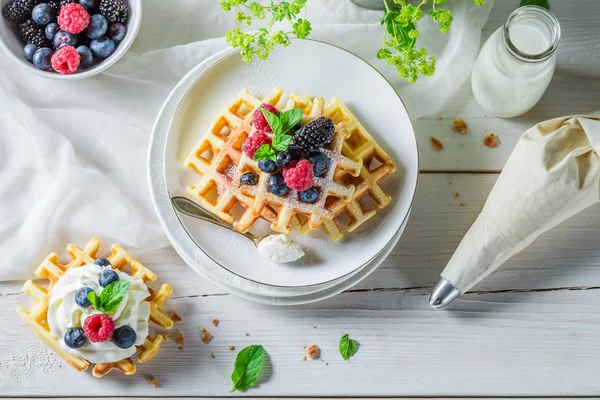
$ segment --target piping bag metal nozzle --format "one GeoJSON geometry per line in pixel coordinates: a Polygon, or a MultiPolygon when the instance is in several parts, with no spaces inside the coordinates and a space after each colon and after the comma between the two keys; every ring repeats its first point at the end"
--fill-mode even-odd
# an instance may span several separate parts
{"type": "Polygon", "coordinates": [[[445,279],[441,278],[436,285],[431,293],[429,297],[429,304],[433,309],[439,310],[445,307],[449,304],[455,299],[461,295],[461,292],[449,282],[445,279]]]}

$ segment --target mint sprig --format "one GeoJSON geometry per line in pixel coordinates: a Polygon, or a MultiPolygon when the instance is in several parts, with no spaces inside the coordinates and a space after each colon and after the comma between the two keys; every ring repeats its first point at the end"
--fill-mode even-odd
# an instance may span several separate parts
{"type": "Polygon", "coordinates": [[[301,121],[303,113],[302,109],[298,108],[291,109],[287,111],[275,114],[262,107],[260,109],[272,130],[273,134],[272,144],[264,144],[257,150],[254,156],[254,161],[269,160],[276,161],[277,152],[283,152],[287,150],[292,140],[292,136],[286,134],[301,121]]]}
{"type": "Polygon", "coordinates": [[[111,283],[104,288],[98,297],[94,291],[89,292],[87,298],[97,310],[103,313],[110,314],[116,310],[128,292],[130,285],[130,281],[123,281],[119,280],[111,283]]]}
{"type": "Polygon", "coordinates": [[[359,347],[359,343],[355,340],[351,339],[348,334],[344,334],[341,338],[339,344],[339,350],[342,357],[346,362],[348,360],[357,353],[359,347]]]}
{"type": "Polygon", "coordinates": [[[234,370],[231,376],[233,385],[231,391],[231,393],[235,391],[245,391],[252,387],[260,375],[265,358],[265,351],[262,345],[252,345],[245,348],[237,355],[234,367],[234,370]]]}

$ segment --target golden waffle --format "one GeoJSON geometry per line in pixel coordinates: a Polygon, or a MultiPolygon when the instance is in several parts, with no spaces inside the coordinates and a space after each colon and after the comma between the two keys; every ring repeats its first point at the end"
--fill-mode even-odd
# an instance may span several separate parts
{"type": "MultiPolygon", "coordinates": [[[[54,285],[67,270],[95,262],[100,243],[97,238],[92,238],[83,250],[74,244],[67,245],[67,251],[72,259],[68,264],[60,264],[57,253],[52,253],[40,264],[35,273],[37,277],[49,280],[49,284],[47,288],[29,280],[24,284],[23,291],[32,297],[34,305],[30,311],[22,307],[17,307],[17,313],[34,331],[41,339],[74,368],[80,371],[85,371],[88,367],[88,361],[65,352],[51,332],[46,320],[49,303],[54,285]]],[[[146,283],[156,280],[156,275],[136,260],[119,246],[115,244],[111,249],[112,254],[108,258],[113,267],[129,274],[134,278],[141,279],[146,283]],[[123,270],[129,266],[130,272],[123,270]]],[[[149,321],[164,329],[170,329],[173,325],[171,318],[162,310],[162,306],[172,292],[172,287],[165,283],[156,293],[150,289],[150,316],[149,321]]],[[[131,359],[127,358],[113,363],[101,363],[95,365],[92,372],[95,377],[102,377],[113,369],[117,369],[128,375],[135,373],[136,369],[135,365],[131,359]]],[[[164,339],[162,335],[158,334],[153,337],[148,336],[143,344],[136,347],[139,352],[137,359],[142,363],[149,361],[158,351],[164,339]]]]}
{"type": "MultiPolygon", "coordinates": [[[[292,227],[304,233],[319,226],[322,219],[330,219],[336,217],[325,205],[334,198],[351,200],[354,190],[353,185],[335,182],[333,178],[336,172],[344,171],[352,175],[358,175],[360,171],[361,161],[353,161],[340,155],[344,140],[351,135],[342,124],[337,126],[333,143],[324,150],[330,160],[330,168],[327,176],[315,178],[315,185],[321,188],[319,197],[313,204],[303,203],[297,200],[297,193],[293,190],[285,197],[279,197],[272,194],[267,190],[268,175],[259,170],[257,163],[247,157],[241,150],[244,141],[252,132],[252,123],[254,110],[265,102],[276,106],[282,96],[283,91],[277,87],[267,96],[261,100],[250,95],[248,91],[243,90],[224,112],[217,118],[199,144],[185,160],[184,165],[198,172],[203,176],[197,185],[188,187],[188,192],[201,201],[202,205],[223,220],[233,224],[237,230],[244,232],[251,228],[258,218],[262,218],[272,223],[271,228],[276,231],[289,234],[292,227]],[[245,187],[240,190],[239,179],[242,174],[252,170],[260,175],[259,183],[254,187],[245,187]],[[231,212],[236,205],[241,205],[244,211],[241,217],[237,220],[231,212]],[[216,194],[211,200],[210,193],[216,189],[216,194]]],[[[292,94],[283,110],[294,108],[302,108],[304,113],[303,119],[304,123],[317,118],[323,113],[324,101],[320,99],[312,100],[292,94]]]]}

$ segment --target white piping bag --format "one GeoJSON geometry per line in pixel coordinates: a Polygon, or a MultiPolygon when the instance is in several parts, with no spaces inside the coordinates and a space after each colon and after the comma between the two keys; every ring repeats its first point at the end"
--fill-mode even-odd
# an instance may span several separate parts
{"type": "Polygon", "coordinates": [[[492,190],[482,211],[463,239],[442,273],[441,278],[428,299],[434,309],[441,309],[463,294],[514,255],[528,246],[539,236],[575,214],[600,201],[600,111],[589,115],[557,118],[540,123],[526,131],[517,144],[492,190]]]}

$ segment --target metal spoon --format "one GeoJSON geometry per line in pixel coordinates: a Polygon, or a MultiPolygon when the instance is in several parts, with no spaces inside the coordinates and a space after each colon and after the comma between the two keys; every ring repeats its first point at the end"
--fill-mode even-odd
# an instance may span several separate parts
{"type": "Polygon", "coordinates": [[[185,215],[218,225],[219,226],[241,235],[252,241],[257,248],[259,243],[266,236],[258,236],[248,232],[242,233],[235,229],[232,225],[228,224],[204,208],[199,204],[183,196],[175,196],[171,198],[172,205],[180,212],[185,215]]]}

